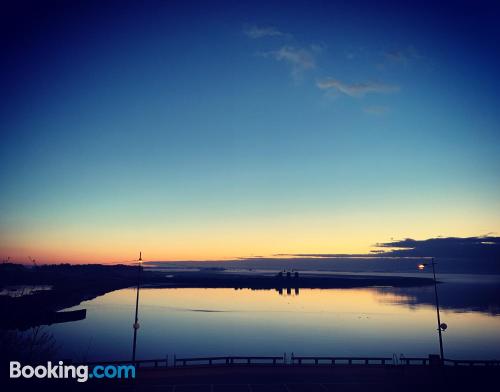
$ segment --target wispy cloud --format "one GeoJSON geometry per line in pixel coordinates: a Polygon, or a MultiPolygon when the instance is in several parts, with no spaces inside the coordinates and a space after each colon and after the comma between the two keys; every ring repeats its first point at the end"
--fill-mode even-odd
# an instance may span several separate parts
{"type": "Polygon", "coordinates": [[[287,62],[296,67],[304,69],[308,69],[315,68],[315,59],[312,53],[305,49],[300,48],[296,48],[289,46],[284,46],[278,50],[271,52],[274,58],[279,61],[283,61],[287,62]]]}
{"type": "MultiPolygon", "coordinates": [[[[291,74],[294,79],[299,79],[304,71],[316,68],[316,56],[325,49],[325,45],[312,44],[308,46],[301,46],[290,44],[290,43],[282,46],[278,49],[265,52],[259,52],[258,55],[276,60],[277,61],[287,63],[291,68],[291,74]]],[[[286,33],[273,26],[268,26],[246,25],[244,28],[244,34],[250,38],[255,39],[266,37],[276,37],[293,38],[292,34],[286,33]]]]}
{"type": "Polygon", "coordinates": [[[369,82],[365,83],[350,84],[344,83],[335,79],[330,78],[317,82],[317,87],[324,90],[334,89],[344,94],[348,95],[352,97],[362,97],[370,93],[386,94],[391,93],[397,92],[400,90],[399,86],[380,83],[369,82]]]}
{"type": "Polygon", "coordinates": [[[251,38],[256,39],[266,37],[290,37],[291,35],[283,32],[274,27],[270,26],[264,27],[260,27],[255,25],[251,25],[244,28],[244,34],[251,38]]]}
{"type": "Polygon", "coordinates": [[[277,50],[264,53],[262,53],[263,56],[272,58],[278,61],[284,62],[288,64],[292,67],[292,76],[296,77],[306,70],[313,69],[316,67],[316,54],[320,49],[314,45],[311,49],[292,47],[294,46],[284,46],[277,50]]]}

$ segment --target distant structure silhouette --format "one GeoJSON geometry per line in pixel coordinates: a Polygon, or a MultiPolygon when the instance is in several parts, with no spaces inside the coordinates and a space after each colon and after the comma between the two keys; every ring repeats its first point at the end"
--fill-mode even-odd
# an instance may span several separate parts
{"type": "Polygon", "coordinates": [[[281,295],[283,295],[283,289],[287,289],[286,290],[287,295],[291,295],[292,288],[294,288],[295,295],[298,295],[300,291],[299,288],[299,271],[290,270],[284,270],[277,273],[275,277],[276,277],[276,291],[281,295]]]}

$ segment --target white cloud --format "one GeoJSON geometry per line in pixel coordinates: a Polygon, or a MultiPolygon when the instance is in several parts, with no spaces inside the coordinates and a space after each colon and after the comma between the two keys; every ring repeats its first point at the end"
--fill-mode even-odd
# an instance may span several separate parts
{"type": "Polygon", "coordinates": [[[274,58],[279,61],[284,61],[290,63],[291,65],[305,69],[315,68],[315,60],[313,54],[309,51],[305,49],[291,47],[289,46],[285,46],[276,51],[272,52],[274,58]]]}
{"type": "Polygon", "coordinates": [[[265,57],[270,57],[278,61],[284,62],[290,65],[292,69],[292,77],[299,77],[302,72],[310,69],[314,69],[316,66],[315,54],[318,51],[314,48],[311,48],[311,50],[303,48],[298,48],[291,46],[284,46],[279,49],[274,51],[263,53],[261,54],[265,57]]]}
{"type": "Polygon", "coordinates": [[[249,37],[255,39],[266,37],[289,37],[290,35],[286,33],[280,31],[276,28],[271,26],[265,27],[260,27],[255,25],[251,25],[244,29],[244,33],[249,37]]]}
{"type": "Polygon", "coordinates": [[[380,83],[366,82],[368,83],[347,84],[331,78],[317,82],[317,87],[324,90],[334,89],[344,94],[348,95],[352,97],[362,97],[367,94],[372,93],[377,93],[382,94],[392,93],[396,92],[400,90],[399,86],[393,85],[389,85],[380,83]]]}

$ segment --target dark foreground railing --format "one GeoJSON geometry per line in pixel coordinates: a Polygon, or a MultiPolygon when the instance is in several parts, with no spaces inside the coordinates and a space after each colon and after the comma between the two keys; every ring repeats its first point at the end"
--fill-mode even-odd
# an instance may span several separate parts
{"type": "Polygon", "coordinates": [[[288,362],[286,354],[282,356],[225,356],[203,357],[177,357],[174,355],[172,363],[169,363],[169,356],[159,359],[128,361],[111,361],[89,362],[83,363],[91,367],[99,365],[103,366],[110,365],[128,365],[133,364],[138,368],[156,368],[210,366],[262,365],[275,366],[363,366],[371,365],[394,366],[437,366],[442,365],[447,366],[457,366],[496,367],[500,366],[500,360],[465,360],[445,359],[441,362],[437,356],[423,357],[387,357],[340,357],[318,356],[297,356],[292,353],[288,362]]]}
{"type": "Polygon", "coordinates": [[[500,366],[500,360],[458,360],[444,359],[444,365],[461,366],[500,366]]]}
{"type": "MultiPolygon", "coordinates": [[[[448,366],[500,366],[500,360],[465,360],[443,359],[443,365],[448,366]]],[[[432,358],[419,357],[401,357],[399,360],[402,365],[432,365],[432,358]]]]}
{"type": "Polygon", "coordinates": [[[415,357],[400,357],[400,359],[399,360],[401,364],[406,365],[427,365],[431,362],[430,361],[428,357],[421,357],[423,358],[415,357]]]}
{"type": "Polygon", "coordinates": [[[389,357],[331,357],[299,356],[295,356],[292,352],[291,360],[291,364],[305,365],[307,364],[322,365],[320,364],[335,365],[339,365],[343,364],[352,365],[360,364],[367,365],[380,365],[393,364],[393,359],[389,357]]]}
{"type": "Polygon", "coordinates": [[[161,359],[142,360],[130,361],[109,361],[89,362],[81,363],[87,365],[91,368],[98,365],[102,366],[111,365],[129,365],[133,364],[138,368],[156,368],[160,367],[164,368],[169,367],[169,360],[167,355],[165,358],[161,359]]]}
{"type": "Polygon", "coordinates": [[[230,356],[208,357],[180,358],[174,357],[174,366],[213,365],[235,365],[239,364],[254,365],[269,365],[286,364],[286,356],[230,356]]]}

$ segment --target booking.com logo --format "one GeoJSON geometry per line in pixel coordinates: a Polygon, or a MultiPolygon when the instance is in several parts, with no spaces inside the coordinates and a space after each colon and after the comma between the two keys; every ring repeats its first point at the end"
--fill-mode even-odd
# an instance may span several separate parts
{"type": "Polygon", "coordinates": [[[48,378],[61,379],[68,379],[72,378],[77,380],[77,382],[86,382],[89,378],[104,379],[127,378],[135,378],[136,372],[135,366],[131,365],[97,365],[90,369],[88,365],[64,365],[63,361],[59,361],[57,365],[49,361],[46,365],[38,365],[34,366],[28,365],[22,366],[20,362],[16,361],[10,361],[10,378],[32,378],[34,377],[42,379],[48,378]]]}

